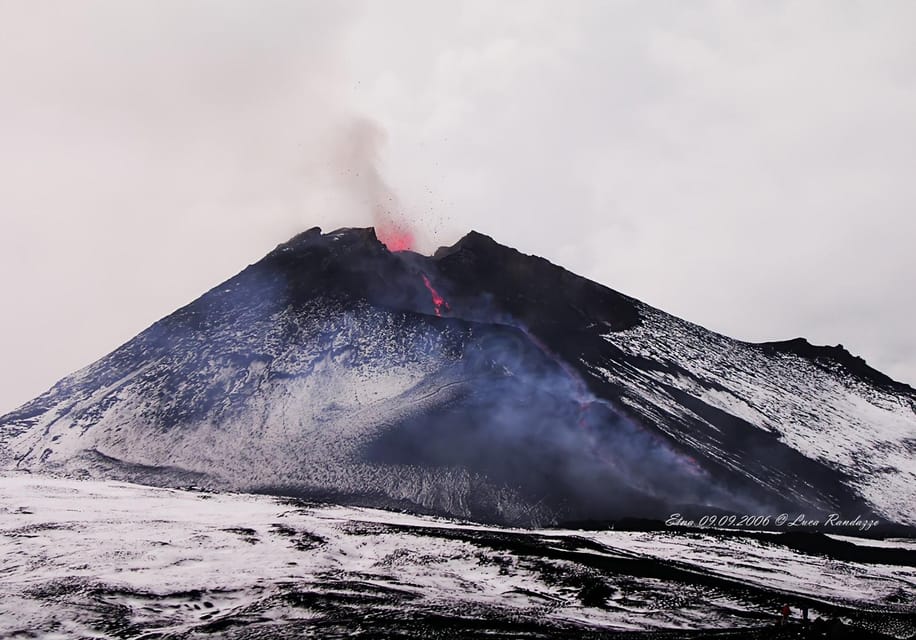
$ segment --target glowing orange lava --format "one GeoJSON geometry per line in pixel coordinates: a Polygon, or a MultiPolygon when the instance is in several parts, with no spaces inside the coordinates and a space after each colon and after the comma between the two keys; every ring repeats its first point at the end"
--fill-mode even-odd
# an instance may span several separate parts
{"type": "Polygon", "coordinates": [[[408,229],[398,226],[383,226],[376,229],[378,238],[391,252],[398,252],[412,250],[414,243],[414,236],[408,229]]]}
{"type": "Polygon", "coordinates": [[[430,293],[435,309],[435,314],[441,317],[443,310],[448,311],[450,308],[447,302],[435,289],[428,278],[425,274],[421,274],[424,284],[430,293]]]}

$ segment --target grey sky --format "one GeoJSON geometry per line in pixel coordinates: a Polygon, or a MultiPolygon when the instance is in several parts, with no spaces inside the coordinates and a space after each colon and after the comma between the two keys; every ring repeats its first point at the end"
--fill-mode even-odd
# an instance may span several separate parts
{"type": "Polygon", "coordinates": [[[11,409],[236,272],[303,227],[368,226],[375,201],[391,187],[402,216],[415,222],[423,250],[451,243],[471,227],[707,327],[750,341],[805,336],[817,343],[842,344],[898,379],[916,384],[914,267],[916,134],[916,2],[342,2],[45,2],[0,0],[0,350],[0,412],[11,409]],[[389,186],[365,177],[377,168],[389,186]]]}

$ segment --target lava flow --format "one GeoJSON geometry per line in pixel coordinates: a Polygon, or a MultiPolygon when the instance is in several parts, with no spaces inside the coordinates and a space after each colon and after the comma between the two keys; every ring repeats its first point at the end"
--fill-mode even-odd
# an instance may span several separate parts
{"type": "Polygon", "coordinates": [[[449,311],[450,309],[448,302],[440,295],[432,285],[426,274],[421,274],[425,287],[427,288],[431,295],[435,310],[435,314],[441,317],[443,311],[449,311]]]}

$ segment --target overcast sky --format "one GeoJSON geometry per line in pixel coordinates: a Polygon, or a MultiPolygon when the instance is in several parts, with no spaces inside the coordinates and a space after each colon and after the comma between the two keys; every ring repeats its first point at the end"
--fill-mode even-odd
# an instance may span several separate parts
{"type": "Polygon", "coordinates": [[[12,409],[238,271],[302,228],[371,225],[377,199],[396,197],[396,214],[414,223],[422,251],[451,243],[472,228],[714,330],[755,342],[804,335],[817,344],[842,344],[898,379],[916,384],[916,333],[913,329],[916,228],[916,2],[447,1],[392,2],[82,1],[0,0],[0,413],[12,409]]]}

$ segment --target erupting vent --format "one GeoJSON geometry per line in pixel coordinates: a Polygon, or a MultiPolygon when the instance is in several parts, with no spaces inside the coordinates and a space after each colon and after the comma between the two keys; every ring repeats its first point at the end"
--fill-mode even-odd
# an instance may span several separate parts
{"type": "Polygon", "coordinates": [[[393,253],[411,250],[414,245],[414,234],[407,228],[400,225],[379,225],[376,229],[378,239],[384,244],[389,251],[393,253]]]}

